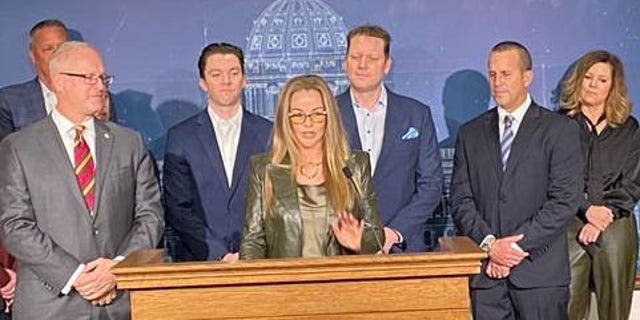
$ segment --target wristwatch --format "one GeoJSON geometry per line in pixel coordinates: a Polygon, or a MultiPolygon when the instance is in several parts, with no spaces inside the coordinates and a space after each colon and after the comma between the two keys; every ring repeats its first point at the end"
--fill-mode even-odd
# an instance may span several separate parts
{"type": "Polygon", "coordinates": [[[480,245],[481,250],[482,250],[487,253],[490,251],[492,246],[496,240],[496,237],[493,235],[487,235],[483,240],[480,245]]]}

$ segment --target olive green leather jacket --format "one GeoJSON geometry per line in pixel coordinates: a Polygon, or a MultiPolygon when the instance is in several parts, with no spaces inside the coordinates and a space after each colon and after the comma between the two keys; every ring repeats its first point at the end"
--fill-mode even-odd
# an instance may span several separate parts
{"type": "MultiPolygon", "coordinates": [[[[297,185],[292,177],[291,166],[287,164],[276,165],[271,163],[267,154],[259,154],[251,158],[250,173],[246,196],[246,217],[240,247],[240,259],[301,257],[302,251],[302,221],[298,199],[297,185]],[[265,174],[268,174],[273,186],[273,209],[268,216],[264,216],[262,190],[265,174]]],[[[365,220],[369,225],[365,227],[361,243],[361,254],[372,254],[379,251],[384,242],[384,235],[373,190],[373,185],[368,154],[364,152],[354,150],[347,161],[347,165],[353,173],[353,179],[362,191],[363,196],[362,205],[362,210],[355,210],[354,215],[365,220]]],[[[331,233],[329,241],[326,246],[326,256],[349,254],[349,250],[341,246],[331,233]]]]}

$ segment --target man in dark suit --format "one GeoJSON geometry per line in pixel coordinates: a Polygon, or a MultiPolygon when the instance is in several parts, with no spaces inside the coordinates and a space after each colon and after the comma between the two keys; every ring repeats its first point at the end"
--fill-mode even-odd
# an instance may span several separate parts
{"type": "Polygon", "coordinates": [[[347,36],[347,52],[343,66],[350,83],[349,89],[337,97],[342,119],[352,148],[361,149],[370,153],[375,191],[380,214],[384,224],[385,242],[383,252],[423,251],[427,248],[425,236],[427,220],[440,202],[442,191],[442,177],[441,162],[435,129],[429,107],[411,98],[399,95],[387,89],[383,84],[384,75],[391,69],[390,46],[390,35],[380,26],[364,25],[352,29],[347,36]]]}
{"type": "Polygon", "coordinates": [[[34,66],[37,76],[32,80],[0,89],[0,141],[7,135],[46,117],[56,105],[56,97],[52,90],[51,80],[49,72],[49,59],[53,51],[69,38],[66,26],[60,20],[50,19],[41,21],[34,25],[29,33],[29,56],[34,66]]]}
{"type": "Polygon", "coordinates": [[[498,106],[466,123],[459,132],[455,150],[452,192],[453,219],[460,234],[470,237],[488,253],[489,257],[483,264],[482,272],[471,280],[471,297],[474,319],[567,319],[569,272],[565,231],[568,223],[575,213],[581,193],[583,164],[580,155],[577,126],[565,117],[538,106],[527,92],[532,79],[532,62],[528,50],[517,42],[502,42],[493,47],[490,53],[488,67],[491,93],[498,106]]]}
{"type": "Polygon", "coordinates": [[[200,87],[208,96],[208,105],[203,111],[171,128],[168,132],[163,174],[164,186],[164,195],[168,224],[174,228],[188,251],[176,259],[213,260],[217,259],[227,261],[237,260],[242,227],[245,215],[245,191],[247,183],[248,159],[254,154],[266,152],[271,132],[270,122],[245,110],[241,104],[242,91],[246,83],[243,53],[239,47],[225,43],[214,43],[204,48],[198,62],[200,87]]]}
{"type": "Polygon", "coordinates": [[[57,98],[57,104],[49,116],[7,137],[0,142],[0,239],[19,264],[13,319],[126,319],[130,317],[128,294],[116,291],[115,277],[110,271],[114,265],[135,250],[154,248],[160,240],[164,226],[159,187],[149,155],[139,134],[115,124],[94,119],[94,115],[103,107],[107,84],[111,83],[112,77],[106,75],[101,57],[95,49],[86,43],[73,41],[62,44],[53,54],[50,61],[51,83],[57,98]]]}

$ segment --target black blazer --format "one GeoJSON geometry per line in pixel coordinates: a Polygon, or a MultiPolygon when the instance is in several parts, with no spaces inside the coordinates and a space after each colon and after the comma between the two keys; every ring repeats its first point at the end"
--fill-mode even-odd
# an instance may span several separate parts
{"type": "MultiPolygon", "coordinates": [[[[567,252],[566,226],[577,210],[583,186],[583,161],[580,154],[579,129],[574,122],[563,116],[545,109],[532,102],[523,119],[513,143],[506,170],[502,170],[498,125],[498,111],[494,108],[467,123],[460,130],[456,144],[452,185],[452,215],[459,233],[473,239],[478,244],[488,235],[492,234],[499,238],[512,235],[524,234],[524,239],[517,244],[531,254],[522,263],[512,269],[509,279],[512,284],[524,288],[569,285],[569,268],[567,252]]],[[[488,278],[484,272],[485,262],[481,274],[472,279],[471,286],[477,288],[487,288],[499,283],[488,278]]]]}

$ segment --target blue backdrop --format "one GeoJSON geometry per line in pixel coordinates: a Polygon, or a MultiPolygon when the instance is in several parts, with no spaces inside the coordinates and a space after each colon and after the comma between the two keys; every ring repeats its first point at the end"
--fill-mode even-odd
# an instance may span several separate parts
{"type": "MultiPolygon", "coordinates": [[[[273,114],[272,106],[280,85],[293,74],[305,72],[319,73],[328,78],[336,93],[348,86],[341,71],[341,59],[345,49],[344,37],[348,28],[365,23],[380,24],[392,34],[391,54],[394,66],[386,82],[396,91],[416,98],[431,106],[443,152],[446,180],[450,171],[451,144],[458,126],[491,105],[485,73],[487,51],[498,41],[510,39],[523,43],[531,50],[534,63],[534,80],[531,90],[533,99],[551,108],[555,88],[571,63],[587,50],[606,49],[618,54],[625,63],[629,88],[633,101],[640,99],[640,0],[581,1],[555,0],[461,0],[439,1],[409,0],[254,0],[236,1],[214,0],[94,1],[66,0],[48,1],[40,0],[6,1],[0,2],[0,87],[33,78],[33,70],[27,58],[27,32],[34,23],[45,18],[61,18],[73,31],[73,36],[92,43],[103,53],[108,71],[117,77],[112,88],[119,122],[140,131],[159,160],[163,157],[163,137],[167,128],[203,107],[205,98],[198,88],[196,61],[201,50],[207,43],[223,41],[235,43],[245,49],[250,86],[245,93],[245,106],[267,117],[273,114]]],[[[447,225],[445,204],[440,215],[442,224],[447,225]]]]}

